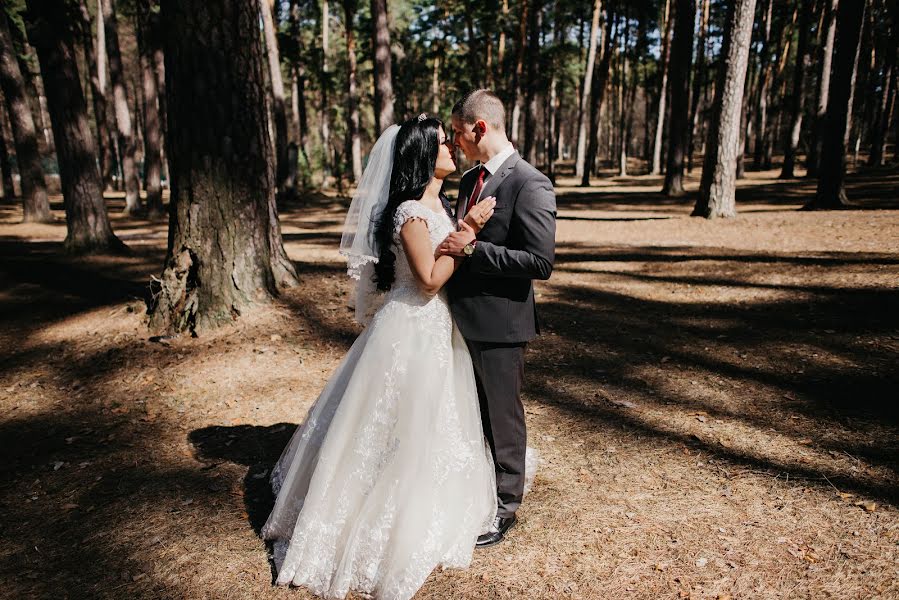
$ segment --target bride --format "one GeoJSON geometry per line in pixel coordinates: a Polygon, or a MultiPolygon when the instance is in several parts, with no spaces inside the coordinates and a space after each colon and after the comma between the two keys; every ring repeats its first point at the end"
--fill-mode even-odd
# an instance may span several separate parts
{"type": "MultiPolygon", "coordinates": [[[[261,534],[273,543],[278,585],[301,585],[326,598],[344,598],[351,590],[386,599],[410,599],[435,567],[468,567],[476,540],[493,523],[497,505],[492,457],[484,439],[471,359],[464,340],[452,320],[443,287],[462,259],[435,255],[436,246],[456,228],[443,190],[443,179],[455,171],[454,153],[440,120],[424,115],[387,129],[375,145],[348,214],[341,247],[356,283],[355,317],[366,326],[324,388],[274,468],[271,478],[277,500],[261,534]]],[[[478,231],[493,214],[493,198],[481,201],[460,226],[478,231]]]]}

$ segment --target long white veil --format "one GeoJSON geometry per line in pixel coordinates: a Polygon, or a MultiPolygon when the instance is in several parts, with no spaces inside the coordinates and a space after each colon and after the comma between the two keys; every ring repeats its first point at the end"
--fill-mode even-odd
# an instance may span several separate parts
{"type": "Polygon", "coordinates": [[[392,125],[384,131],[372,148],[367,166],[360,180],[350,206],[344,225],[339,252],[347,258],[347,274],[356,281],[354,294],[355,320],[362,324],[367,324],[380,304],[383,295],[378,293],[374,279],[374,265],[379,261],[380,249],[375,236],[377,221],[388,200],[395,142],[400,125],[392,125]]]}

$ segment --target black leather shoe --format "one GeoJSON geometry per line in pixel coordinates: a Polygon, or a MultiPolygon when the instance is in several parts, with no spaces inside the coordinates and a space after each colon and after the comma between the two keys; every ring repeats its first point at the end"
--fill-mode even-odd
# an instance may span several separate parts
{"type": "Polygon", "coordinates": [[[517,519],[514,514],[509,517],[497,516],[492,526],[488,532],[479,536],[476,543],[476,547],[482,548],[492,546],[503,541],[506,533],[516,524],[517,519]]]}

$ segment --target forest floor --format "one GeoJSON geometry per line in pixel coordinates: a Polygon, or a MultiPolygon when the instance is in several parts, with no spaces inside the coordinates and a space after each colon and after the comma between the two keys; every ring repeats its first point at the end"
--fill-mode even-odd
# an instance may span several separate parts
{"type": "MultiPolygon", "coordinates": [[[[797,212],[815,186],[806,180],[778,181],[773,172],[752,173],[739,185],[737,219],[713,222],[688,217],[693,200],[662,198],[658,177],[609,178],[593,189],[559,186],[558,254],[553,278],[536,286],[545,333],[528,350],[525,397],[530,443],[543,454],[536,481],[505,544],[475,553],[469,570],[434,572],[416,598],[609,598],[899,598],[899,172],[879,171],[849,178],[856,211],[797,212]]],[[[143,299],[149,277],[160,272],[166,246],[166,224],[120,217],[121,196],[109,195],[114,227],[133,253],[120,257],[68,258],[60,253],[65,231],[60,197],[54,199],[55,225],[22,225],[18,205],[0,203],[0,596],[11,598],[281,598],[308,598],[306,591],[274,588],[266,548],[257,533],[272,504],[266,476],[289,437],[358,332],[347,306],[348,281],[336,250],[347,200],[321,195],[282,212],[284,240],[303,282],[277,301],[212,334],[162,343],[149,342],[143,299]]]]}

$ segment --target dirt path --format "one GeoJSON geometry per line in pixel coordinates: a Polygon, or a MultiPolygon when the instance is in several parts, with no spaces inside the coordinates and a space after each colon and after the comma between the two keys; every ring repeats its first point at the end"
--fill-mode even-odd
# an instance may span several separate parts
{"type": "MultiPolygon", "coordinates": [[[[560,184],[558,258],[553,279],[538,288],[546,334],[529,348],[526,395],[530,443],[543,453],[541,469],[507,544],[476,553],[470,570],[433,573],[418,598],[899,598],[899,293],[899,206],[893,197],[899,175],[888,172],[852,183],[852,193],[867,210],[807,214],[795,210],[809,184],[776,181],[776,173],[752,174],[738,194],[739,218],[717,223],[688,218],[690,201],[670,201],[655,194],[658,178],[635,177],[583,191],[560,184]]],[[[0,449],[0,590],[9,598],[308,598],[302,590],[274,589],[264,546],[255,534],[270,509],[266,473],[357,332],[345,303],[349,286],[336,250],[345,203],[322,198],[282,215],[288,252],[297,263],[304,283],[275,304],[213,335],[161,344],[148,342],[141,298],[145,282],[162,265],[166,225],[115,218],[114,227],[135,252],[130,257],[71,260],[59,255],[65,225],[20,226],[18,207],[0,203],[0,449]]]]}

